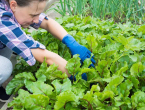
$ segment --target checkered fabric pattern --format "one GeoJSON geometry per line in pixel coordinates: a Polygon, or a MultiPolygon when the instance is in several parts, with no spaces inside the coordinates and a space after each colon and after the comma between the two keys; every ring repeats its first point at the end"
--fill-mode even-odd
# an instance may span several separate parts
{"type": "MultiPolygon", "coordinates": [[[[36,61],[32,54],[30,49],[37,48],[45,49],[45,46],[40,43],[36,41],[30,36],[26,35],[26,33],[21,29],[20,25],[16,20],[10,8],[9,7],[8,3],[4,0],[0,0],[0,49],[4,48],[6,46],[15,52],[23,58],[30,66],[34,65],[36,61]]],[[[41,13],[39,17],[39,23],[37,24],[32,24],[31,26],[37,29],[38,28],[39,28],[41,23],[44,18],[48,20],[48,19],[44,13],[41,13]]]]}

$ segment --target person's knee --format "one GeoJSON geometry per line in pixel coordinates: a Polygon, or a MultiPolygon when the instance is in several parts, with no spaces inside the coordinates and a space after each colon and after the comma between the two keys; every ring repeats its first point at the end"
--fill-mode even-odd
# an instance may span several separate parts
{"type": "Polygon", "coordinates": [[[7,80],[10,76],[12,72],[13,68],[13,66],[11,62],[8,58],[1,56],[0,57],[0,83],[2,83],[7,80]]]}

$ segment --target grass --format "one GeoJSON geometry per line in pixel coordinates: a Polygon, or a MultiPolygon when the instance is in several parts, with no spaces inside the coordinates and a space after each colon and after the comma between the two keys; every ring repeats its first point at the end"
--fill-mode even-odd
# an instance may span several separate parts
{"type": "Polygon", "coordinates": [[[145,0],[60,0],[60,5],[57,6],[57,8],[52,8],[63,16],[68,15],[76,15],[85,16],[89,16],[89,15],[97,18],[105,20],[109,19],[113,19],[116,22],[120,22],[122,23],[130,21],[136,24],[141,24],[145,22],[145,10],[144,6],[145,4],[145,0]]]}

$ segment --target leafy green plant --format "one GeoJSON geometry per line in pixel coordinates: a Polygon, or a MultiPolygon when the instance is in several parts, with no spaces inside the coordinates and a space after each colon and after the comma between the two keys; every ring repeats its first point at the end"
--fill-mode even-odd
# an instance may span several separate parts
{"type": "Polygon", "coordinates": [[[35,31],[32,34],[35,39],[41,42],[45,42],[47,39],[46,48],[50,43],[54,43],[50,47],[55,45],[59,45],[53,49],[49,48],[60,55],[68,61],[66,68],[71,75],[76,75],[76,81],[71,82],[67,77],[67,75],[58,70],[56,64],[50,65],[48,68],[45,61],[40,65],[37,71],[29,72],[22,72],[16,75],[12,81],[7,85],[6,89],[8,94],[17,93],[18,91],[18,96],[11,102],[7,105],[15,110],[20,109],[25,110],[29,109],[34,110],[34,109],[51,110],[82,110],[86,109],[91,110],[132,110],[143,110],[145,105],[145,82],[144,84],[145,76],[145,42],[145,35],[144,26],[134,25],[129,22],[125,24],[116,24],[112,21],[101,21],[95,18],[89,17],[82,18],[78,16],[66,16],[57,20],[78,42],[86,47],[93,52],[96,61],[95,68],[87,68],[91,64],[90,59],[85,60],[82,67],[80,63],[80,59],[77,54],[71,57],[70,53],[66,46],[59,41],[52,37],[50,34],[43,30],[35,31]],[[81,74],[86,73],[88,77],[87,81],[81,79],[81,74]],[[67,56],[62,53],[67,50],[67,56]]]}

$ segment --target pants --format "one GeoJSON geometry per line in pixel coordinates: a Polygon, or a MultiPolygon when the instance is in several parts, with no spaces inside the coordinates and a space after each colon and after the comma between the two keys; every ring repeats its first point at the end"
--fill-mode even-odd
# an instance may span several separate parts
{"type": "Polygon", "coordinates": [[[12,54],[12,50],[8,49],[10,48],[5,47],[4,49],[0,50],[0,86],[9,78],[12,72],[13,68],[13,66],[10,60],[11,54],[12,54]]]}

